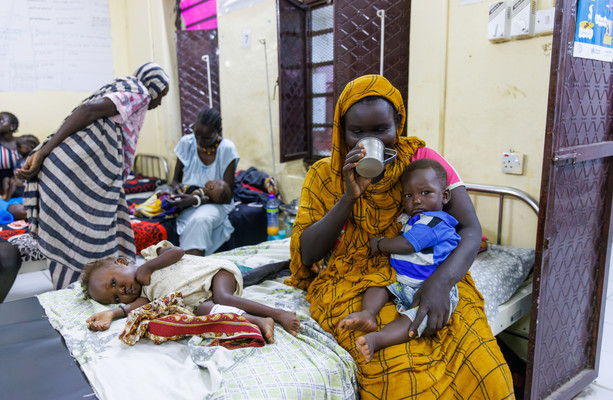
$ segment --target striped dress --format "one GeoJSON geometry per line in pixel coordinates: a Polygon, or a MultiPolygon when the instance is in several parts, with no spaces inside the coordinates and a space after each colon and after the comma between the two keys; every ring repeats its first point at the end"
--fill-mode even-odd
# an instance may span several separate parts
{"type": "MultiPolygon", "coordinates": [[[[123,189],[124,156],[122,142],[122,126],[109,118],[101,118],[82,130],[71,135],[53,149],[44,162],[36,179],[27,182],[23,200],[27,210],[30,233],[38,240],[40,251],[46,256],[55,288],[59,289],[78,279],[84,263],[110,256],[123,256],[131,260],[135,259],[134,237],[129,218],[129,213],[123,189]]],[[[125,92],[142,94],[145,111],[151,98],[146,86],[133,76],[115,80],[84,100],[81,104],[104,97],[108,93],[125,92]]]]}
{"type": "Polygon", "coordinates": [[[14,169],[17,167],[17,162],[21,157],[16,149],[10,149],[4,145],[0,144],[0,178],[8,177],[12,177],[14,169]]]}

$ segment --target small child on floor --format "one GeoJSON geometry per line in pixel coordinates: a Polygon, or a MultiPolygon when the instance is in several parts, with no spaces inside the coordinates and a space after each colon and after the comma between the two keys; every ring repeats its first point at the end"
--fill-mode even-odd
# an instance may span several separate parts
{"type": "Polygon", "coordinates": [[[127,313],[152,301],[176,291],[181,292],[186,306],[195,308],[195,315],[206,315],[218,312],[233,312],[241,315],[257,326],[268,343],[274,343],[274,322],[280,323],[285,330],[295,336],[299,330],[300,322],[293,312],[270,307],[241,297],[243,283],[241,273],[234,263],[223,259],[194,256],[185,253],[183,249],[174,246],[166,240],[145,249],[141,252],[146,261],[139,267],[122,258],[105,258],[85,265],[81,280],[85,295],[102,304],[119,304],[117,308],[97,313],[88,318],[86,322],[90,330],[99,331],[108,329],[113,319],[127,316],[127,313]]]}
{"type": "MultiPolygon", "coordinates": [[[[416,316],[418,307],[410,308],[415,293],[422,284],[459,244],[460,237],[455,230],[457,220],[442,210],[450,198],[450,192],[447,188],[447,175],[445,169],[436,161],[428,159],[422,159],[409,163],[401,178],[404,213],[398,219],[403,225],[402,234],[394,238],[375,237],[370,240],[371,254],[391,253],[390,264],[396,271],[398,281],[386,287],[370,287],[365,291],[362,304],[362,311],[350,314],[339,323],[339,329],[347,329],[370,332],[356,340],[357,347],[368,363],[379,349],[406,342],[412,338],[420,336],[427,324],[427,315],[421,322],[417,333],[408,330],[416,316]],[[376,316],[392,294],[400,317],[375,332],[377,328],[376,316]]],[[[450,290],[450,317],[459,301],[457,285],[450,290]]]]}

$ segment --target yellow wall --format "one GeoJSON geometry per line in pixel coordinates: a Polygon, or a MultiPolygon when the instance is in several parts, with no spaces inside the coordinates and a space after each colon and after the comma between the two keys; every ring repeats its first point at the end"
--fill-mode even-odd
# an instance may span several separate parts
{"type": "MultiPolygon", "coordinates": [[[[442,153],[457,169],[465,182],[510,186],[526,191],[537,200],[539,195],[551,55],[552,35],[494,44],[487,40],[488,1],[461,6],[459,1],[434,2],[426,0],[414,0],[412,5],[408,115],[408,133],[425,139],[427,144],[442,153]],[[525,154],[524,175],[509,175],[501,173],[501,154],[511,149],[525,154]],[[428,18],[435,14],[440,18],[428,18]]],[[[505,223],[511,223],[510,236],[503,238],[503,243],[521,246],[534,246],[536,235],[536,217],[527,207],[511,202],[511,208],[505,211],[505,223]]],[[[497,200],[477,200],[476,206],[487,237],[495,241],[495,219],[497,215],[497,200]]],[[[553,1],[539,1],[536,9],[553,7],[553,1]]]]}
{"type": "MultiPolygon", "coordinates": [[[[169,157],[173,154],[172,149],[180,136],[180,131],[172,128],[176,126],[180,127],[180,116],[177,85],[176,60],[174,44],[174,17],[172,13],[174,0],[155,1],[141,0],[109,0],[111,26],[113,61],[113,68],[115,76],[129,75],[144,62],[153,61],[161,65],[168,73],[172,81],[170,92],[165,98],[161,107],[148,112],[138,145],[137,152],[159,154],[169,157]]],[[[19,119],[20,123],[18,134],[34,134],[41,140],[53,132],[76,105],[92,93],[87,92],[36,91],[34,92],[0,92],[0,108],[14,113],[19,119]]]]}
{"type": "MultiPolygon", "coordinates": [[[[487,40],[488,1],[461,6],[459,1],[412,0],[408,114],[408,133],[422,138],[451,161],[466,182],[512,186],[526,191],[538,200],[546,113],[552,35],[495,44],[487,40]],[[526,154],[524,176],[508,175],[500,173],[501,153],[510,149],[526,154]]],[[[273,175],[273,161],[271,153],[268,98],[271,102],[276,174],[285,201],[298,197],[305,170],[301,161],[279,164],[278,92],[275,87],[278,74],[276,0],[266,0],[219,16],[220,80],[224,135],[235,142],[241,157],[239,168],[244,169],[253,166],[273,175]],[[264,48],[259,39],[266,39],[270,97],[267,93],[264,48]],[[243,48],[243,34],[250,31],[251,45],[243,48]]],[[[116,76],[128,74],[145,61],[154,60],[166,69],[172,80],[171,90],[161,107],[148,113],[138,146],[138,152],[164,155],[174,166],[173,148],[180,136],[180,116],[174,32],[174,0],[109,0],[113,44],[114,70],[116,76]]],[[[73,107],[89,92],[39,92],[0,93],[2,108],[13,112],[20,118],[20,133],[33,133],[42,138],[53,131],[73,107]]],[[[513,202],[504,219],[512,224],[511,235],[502,239],[503,243],[521,246],[534,246],[537,219],[528,208],[513,202]]],[[[476,205],[486,236],[493,238],[497,201],[479,200],[476,205]]],[[[553,0],[539,0],[537,9],[553,7],[553,0]]]]}
{"type": "Polygon", "coordinates": [[[220,93],[224,135],[236,144],[240,156],[239,169],[246,169],[252,166],[271,175],[275,174],[283,196],[287,202],[299,196],[305,171],[301,160],[280,164],[279,135],[279,110],[277,80],[278,72],[276,0],[268,0],[218,16],[218,32],[220,67],[220,93]],[[272,132],[274,143],[274,167],[273,164],[271,137],[271,125],[269,115],[272,115],[272,132]],[[251,38],[249,47],[243,45],[245,33],[249,33],[251,38]],[[269,84],[267,90],[266,68],[267,66],[269,84]],[[259,41],[265,39],[266,47],[259,41]]]}

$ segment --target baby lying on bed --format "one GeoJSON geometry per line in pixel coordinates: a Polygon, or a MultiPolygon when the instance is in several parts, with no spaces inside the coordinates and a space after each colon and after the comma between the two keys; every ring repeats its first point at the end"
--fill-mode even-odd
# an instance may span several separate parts
{"type": "Polygon", "coordinates": [[[123,258],[105,258],[85,265],[81,280],[85,295],[102,304],[119,304],[119,307],[94,314],[86,320],[89,330],[99,331],[108,329],[113,319],[127,316],[127,313],[156,299],[177,291],[182,293],[184,302],[187,307],[195,307],[195,315],[206,315],[219,312],[233,312],[241,315],[257,326],[268,343],[274,343],[274,322],[280,323],[286,331],[295,336],[299,330],[300,322],[293,312],[270,307],[241,297],[243,281],[239,270],[231,261],[187,255],[182,248],[173,246],[169,241],[163,241],[141,251],[146,261],[139,267],[123,258]]]}

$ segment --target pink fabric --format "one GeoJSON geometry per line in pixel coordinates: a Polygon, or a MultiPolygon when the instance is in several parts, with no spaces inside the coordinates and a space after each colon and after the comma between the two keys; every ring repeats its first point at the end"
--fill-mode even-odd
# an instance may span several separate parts
{"type": "Polygon", "coordinates": [[[192,30],[217,29],[217,20],[216,15],[217,11],[216,6],[216,1],[210,0],[187,9],[186,8],[198,1],[196,0],[185,0],[180,3],[181,10],[181,14],[186,26],[186,30],[192,30]],[[214,17],[209,20],[203,22],[196,25],[189,26],[208,17],[214,17]]]}
{"type": "Polygon", "coordinates": [[[121,125],[123,136],[124,178],[131,172],[136,150],[136,145],[138,141],[140,131],[143,125],[148,105],[151,99],[150,95],[136,93],[124,92],[114,92],[104,95],[108,98],[115,104],[118,114],[109,118],[114,122],[121,125]]]}
{"type": "Polygon", "coordinates": [[[420,159],[432,159],[439,162],[443,166],[447,173],[447,185],[450,190],[458,186],[463,186],[464,184],[456,170],[451,165],[448,161],[443,158],[439,153],[432,149],[427,147],[419,148],[413,156],[412,161],[420,159]]]}

